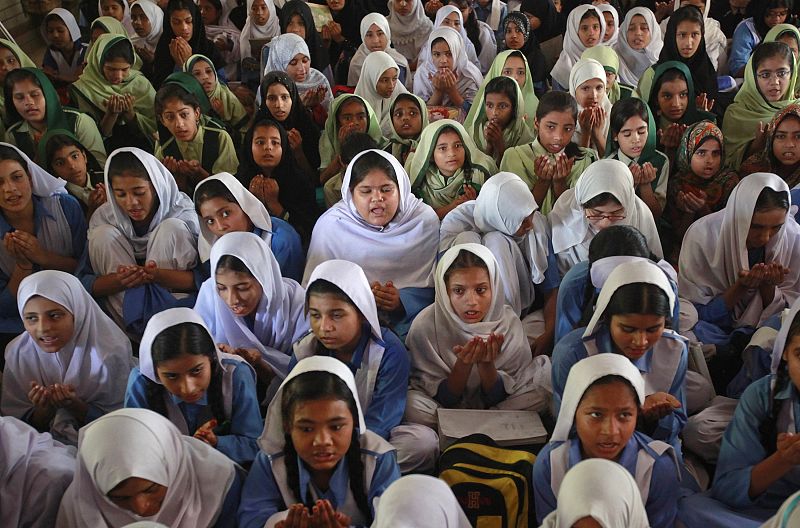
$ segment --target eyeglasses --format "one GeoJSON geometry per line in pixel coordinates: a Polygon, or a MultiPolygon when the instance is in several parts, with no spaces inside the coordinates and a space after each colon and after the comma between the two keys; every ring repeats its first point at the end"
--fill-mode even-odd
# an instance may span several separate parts
{"type": "Polygon", "coordinates": [[[622,220],[626,218],[626,214],[623,212],[616,212],[608,214],[604,213],[594,210],[588,209],[590,210],[586,210],[586,218],[589,220],[600,220],[607,219],[611,221],[618,221],[622,220]]]}
{"type": "Polygon", "coordinates": [[[791,74],[791,70],[787,69],[781,69],[773,72],[771,71],[765,71],[757,73],[756,76],[760,79],[765,80],[769,80],[774,76],[780,79],[783,79],[787,77],[791,74]]]}

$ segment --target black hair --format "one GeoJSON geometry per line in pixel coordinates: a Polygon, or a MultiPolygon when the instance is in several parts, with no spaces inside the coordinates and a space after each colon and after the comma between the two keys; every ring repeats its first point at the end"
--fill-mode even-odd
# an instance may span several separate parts
{"type": "Polygon", "coordinates": [[[15,83],[26,81],[30,81],[40,88],[43,88],[40,81],[33,72],[25,68],[17,68],[19,69],[13,70],[6,75],[5,82],[6,105],[13,104],[13,103],[10,99],[13,89],[15,83]]]}
{"type": "Polygon", "coordinates": [[[609,385],[615,383],[623,383],[630,391],[631,395],[636,403],[637,410],[644,403],[639,401],[639,398],[637,392],[631,382],[626,378],[620,375],[610,374],[599,378],[590,384],[585,390],[579,401],[579,405],[590,390],[597,386],[609,385]]]}
{"type": "Polygon", "coordinates": [[[577,124],[578,114],[578,107],[575,98],[567,92],[557,91],[549,91],[542,96],[539,101],[536,112],[536,116],[537,121],[541,121],[546,115],[552,112],[565,112],[571,114],[574,120],[577,124]]]}
{"type": "Polygon", "coordinates": [[[613,315],[636,314],[645,314],[665,317],[665,327],[670,329],[671,325],[672,312],[667,294],[657,285],[649,283],[632,283],[621,286],[614,292],[603,314],[608,323],[613,315]]]}
{"type": "Polygon", "coordinates": [[[309,300],[311,295],[333,295],[342,301],[347,303],[357,308],[352,300],[340,287],[333,283],[324,279],[316,279],[306,288],[305,307],[307,313],[309,306],[309,300]]]}
{"type": "Polygon", "coordinates": [[[201,106],[197,97],[178,84],[174,83],[165,83],[157,92],[155,98],[155,109],[157,116],[162,113],[167,102],[171,100],[176,99],[185,104],[197,110],[201,110],[201,106]]]}
{"type": "Polygon", "coordinates": [[[379,170],[383,172],[397,185],[398,181],[397,176],[391,163],[377,152],[367,152],[359,158],[353,165],[351,172],[351,178],[349,184],[349,190],[352,192],[359,183],[373,170],[379,170]]]}
{"type": "Polygon", "coordinates": [[[486,85],[484,91],[484,96],[493,93],[505,95],[510,100],[512,109],[512,119],[516,119],[518,111],[517,106],[517,94],[518,86],[515,80],[509,77],[503,76],[499,76],[490,80],[486,85]]]}
{"type": "Polygon", "coordinates": [[[604,192],[590,199],[581,205],[584,209],[594,208],[605,205],[609,203],[615,203],[619,205],[622,205],[618,198],[609,192],[604,192]]]}
{"type": "Polygon", "coordinates": [[[254,278],[253,272],[245,265],[243,261],[234,255],[226,254],[219,259],[214,273],[218,273],[223,270],[246,274],[247,275],[254,278]]]}
{"type": "Polygon", "coordinates": [[[630,97],[631,98],[622,99],[613,104],[610,116],[610,129],[612,134],[618,134],[624,125],[630,118],[638,116],[647,124],[649,116],[647,106],[641,99],[630,97]]]}
{"type": "MultiPolygon", "coordinates": [[[[92,153],[75,138],[65,134],[57,134],[49,137],[45,146],[45,153],[44,168],[52,173],[52,160],[58,150],[64,147],[74,147],[80,150],[86,158],[87,164],[87,173],[97,172],[103,170],[92,153]]],[[[91,176],[88,177],[91,184],[91,176]]]]}
{"type": "Polygon", "coordinates": [[[104,64],[112,60],[121,59],[132,66],[135,61],[132,42],[126,38],[123,38],[106,49],[102,58],[102,63],[104,64]]]}
{"type": "Polygon", "coordinates": [[[354,101],[358,101],[361,105],[367,114],[367,123],[369,128],[369,114],[370,110],[365,101],[361,97],[357,96],[352,96],[343,101],[338,107],[335,114],[335,122],[338,131],[339,124],[339,120],[340,114],[344,106],[354,101]]]}
{"type": "Polygon", "coordinates": [[[798,46],[800,47],[800,39],[798,39],[798,37],[796,33],[790,30],[784,30],[776,36],[775,41],[779,41],[783,38],[787,36],[791,37],[798,46]]]}
{"type": "Polygon", "coordinates": [[[392,104],[391,109],[393,111],[396,104],[400,101],[409,101],[413,103],[421,113],[422,112],[422,108],[419,100],[411,94],[407,92],[402,93],[397,95],[395,99],[392,104]]]}
{"type": "Polygon", "coordinates": [[[581,18],[579,22],[582,22],[590,18],[596,18],[601,25],[601,28],[604,23],[604,20],[601,20],[601,16],[599,12],[595,9],[588,9],[581,18]]]}
{"type": "Polygon", "coordinates": [[[24,172],[29,176],[30,176],[27,163],[20,153],[15,149],[10,146],[0,145],[0,161],[6,161],[8,160],[15,161],[20,164],[24,172]]]}
{"type": "MultiPolygon", "coordinates": [[[[170,24],[168,19],[174,11],[183,10],[187,10],[191,12],[194,17],[195,14],[199,15],[199,9],[195,3],[191,0],[169,0],[167,7],[165,11],[165,24],[170,24]]],[[[197,24],[197,21],[193,20],[193,23],[197,24]]]]}
{"type": "Polygon", "coordinates": [[[771,42],[764,42],[758,45],[753,52],[752,57],[752,63],[754,78],[756,75],[760,64],[764,61],[771,58],[778,57],[782,59],[788,64],[791,71],[794,71],[795,65],[793,53],[790,47],[783,42],[775,41],[771,42]]]}
{"type": "MultiPolygon", "coordinates": [[[[785,389],[791,382],[787,362],[782,356],[775,375],[775,382],[770,392],[770,400],[769,413],[765,420],[760,424],[759,429],[761,443],[769,456],[777,450],[777,419],[785,400],[777,399],[776,395],[785,389]]],[[[791,321],[784,345],[784,349],[781,353],[785,353],[786,349],[794,337],[800,334],[800,312],[791,321]]]]}
{"type": "Polygon", "coordinates": [[[471,268],[480,268],[489,271],[488,265],[481,257],[470,251],[462,249],[450,265],[444,275],[444,281],[446,285],[448,284],[451,274],[457,270],[471,268]]]}
{"type": "Polygon", "coordinates": [[[449,47],[449,43],[442,37],[438,37],[432,41],[430,45],[432,50],[434,45],[438,44],[439,43],[444,43],[448,45],[448,49],[449,47]]]}
{"type": "Polygon", "coordinates": [[[298,457],[291,438],[291,430],[295,405],[302,402],[334,398],[345,402],[352,415],[353,423],[353,431],[349,449],[345,455],[349,477],[349,485],[358,508],[371,523],[372,517],[365,487],[365,471],[361,456],[359,436],[359,413],[354,396],[344,380],[329,372],[321,371],[312,371],[300,374],[286,383],[282,390],[281,403],[281,414],[284,426],[284,435],[285,441],[284,456],[288,485],[299,501],[308,507],[313,506],[313,501],[307,500],[307,493],[300,488],[298,457]]]}
{"type": "Polygon", "coordinates": [[[55,21],[62,23],[65,27],[67,27],[69,33],[69,29],[66,23],[60,15],[53,13],[46,15],[44,21],[44,26],[46,31],[47,23],[55,21]]]}
{"type": "Polygon", "coordinates": [[[228,187],[221,181],[217,179],[210,179],[200,183],[196,189],[194,199],[196,212],[200,215],[200,208],[204,202],[214,198],[221,198],[229,202],[240,205],[228,187]]]}
{"type": "MultiPolygon", "coordinates": [[[[125,3],[124,5],[123,0],[110,0],[120,5],[124,9],[125,7],[125,3]]],[[[103,0],[100,0],[100,4],[102,4],[103,0]]]]}
{"type": "Polygon", "coordinates": [[[753,213],[777,209],[788,210],[790,206],[789,195],[786,191],[777,191],[765,186],[760,193],[755,203],[754,209],[753,213]]]}
{"type": "MultiPolygon", "coordinates": [[[[369,134],[362,132],[352,132],[345,137],[340,146],[340,155],[342,162],[346,167],[357,155],[364,151],[378,149],[379,147],[377,143],[369,134]]],[[[394,173],[392,171],[390,175],[394,173]]]]}
{"type": "MultiPolygon", "coordinates": [[[[760,35],[762,40],[764,39],[770,28],[766,23],[765,19],[769,10],[773,9],[786,8],[790,7],[788,0],[766,0],[764,1],[755,3],[753,10],[753,24],[760,35]]],[[[788,15],[786,21],[788,23],[788,15]]]]}
{"type": "Polygon", "coordinates": [[[480,56],[482,49],[482,44],[480,41],[480,28],[476,14],[471,0],[449,0],[448,5],[458,6],[459,11],[466,7],[470,7],[470,14],[463,21],[463,26],[470,41],[474,44],[476,55],[480,56]]]}
{"type": "MultiPolygon", "coordinates": [[[[690,82],[679,68],[670,68],[661,75],[653,84],[650,93],[648,104],[654,116],[660,116],[661,112],[658,100],[660,90],[663,84],[679,80],[683,80],[686,84],[688,90],[690,87],[690,82]]],[[[689,109],[688,105],[687,108],[683,116],[684,118],[689,109]]],[[[689,101],[689,105],[691,105],[693,101],[689,101]]]]}
{"type": "Polygon", "coordinates": [[[109,160],[107,169],[109,181],[113,188],[113,178],[124,173],[130,173],[136,177],[151,182],[150,176],[145,167],[134,152],[124,151],[113,155],[109,160]]]}
{"type": "MultiPolygon", "coordinates": [[[[216,344],[206,329],[197,323],[183,322],[162,330],[154,339],[151,346],[151,353],[153,366],[156,371],[159,363],[178,358],[185,355],[204,356],[209,359],[211,374],[210,384],[206,392],[213,417],[220,425],[231,417],[226,417],[223,392],[223,371],[218,359],[216,349],[216,344]]],[[[163,385],[146,378],[146,395],[148,407],[152,410],[168,418],[165,397],[168,397],[166,389],[163,385]]]]}

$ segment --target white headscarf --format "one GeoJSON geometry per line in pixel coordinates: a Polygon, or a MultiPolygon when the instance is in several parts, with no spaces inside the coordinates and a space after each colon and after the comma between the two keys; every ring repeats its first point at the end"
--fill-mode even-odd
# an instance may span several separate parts
{"type": "Polygon", "coordinates": [[[471,528],[469,521],[449,486],[443,480],[426,475],[412,474],[403,477],[391,484],[382,495],[372,528],[418,528],[424,526],[434,526],[438,528],[471,528]]]}
{"type": "Polygon", "coordinates": [[[11,416],[0,416],[0,505],[0,525],[9,527],[38,525],[47,526],[54,526],[56,514],[64,492],[72,480],[75,464],[74,447],[67,447],[52,438],[49,433],[39,433],[31,426],[11,416]]]}
{"type": "MultiPolygon", "coordinates": [[[[594,79],[599,79],[606,88],[606,73],[602,64],[598,60],[582,58],[575,63],[570,72],[569,81],[569,90],[571,95],[577,99],[577,91],[579,86],[585,82],[594,79]]],[[[605,111],[604,127],[602,131],[602,137],[607,137],[610,125],[610,120],[612,105],[608,97],[606,89],[603,89],[602,98],[599,103],[600,107],[605,111]]],[[[578,121],[572,141],[579,140],[582,131],[580,123],[578,121]]],[[[580,112],[585,109],[579,104],[578,111],[580,112]]]]}
{"type": "Polygon", "coordinates": [[[263,357],[280,377],[286,375],[292,343],[308,331],[308,325],[303,313],[305,299],[303,288],[293,280],[281,276],[280,269],[269,247],[262,239],[251,233],[235,232],[226,234],[215,243],[211,251],[211,277],[203,283],[194,308],[204,320],[216,342],[225,343],[233,347],[258,348],[263,357]],[[255,322],[252,332],[243,317],[235,316],[217,292],[215,274],[219,260],[226,255],[232,255],[242,261],[262,287],[263,293],[255,314],[255,322]]]}
{"type": "Polygon", "coordinates": [[[613,19],[615,24],[614,32],[608,41],[605,41],[600,44],[615,48],[619,38],[620,30],[619,12],[610,4],[601,3],[601,4],[594,6],[599,10],[601,14],[607,12],[611,13],[613,19]]]}
{"type": "Polygon", "coordinates": [[[150,0],[139,0],[134,4],[141,8],[151,25],[151,31],[146,37],[140,37],[134,32],[131,40],[135,46],[145,48],[153,52],[163,31],[163,26],[164,12],[157,4],[150,0]]]}
{"type": "Polygon", "coordinates": [[[600,37],[597,45],[602,44],[602,38],[605,32],[605,20],[602,14],[598,8],[592,5],[579,5],[570,12],[567,19],[566,29],[563,39],[563,49],[558,59],[551,72],[551,77],[563,87],[569,86],[569,79],[572,66],[580,59],[583,52],[587,49],[578,37],[581,18],[590,10],[594,10],[597,14],[600,20],[600,37]]]}
{"type": "MultiPolygon", "coordinates": [[[[421,0],[412,0],[414,5],[410,14],[402,16],[397,13],[393,6],[393,0],[389,0],[388,4],[389,12],[388,20],[392,35],[393,40],[396,46],[406,47],[419,39],[420,35],[426,40],[428,35],[433,29],[433,24],[425,13],[421,0]]],[[[412,58],[416,58],[416,52],[412,58]]]]}
{"type": "Polygon", "coordinates": [[[624,84],[636,86],[644,71],[658,62],[659,57],[663,44],[663,40],[660,27],[653,12],[645,7],[633,7],[626,15],[619,32],[619,39],[615,48],[620,58],[620,66],[619,77],[624,84]],[[633,50],[627,41],[627,32],[633,18],[638,15],[644,18],[651,32],[651,41],[643,50],[633,50]]]}
{"type": "Polygon", "coordinates": [[[393,68],[399,70],[398,65],[388,53],[381,51],[376,51],[365,56],[359,79],[355,89],[355,94],[366,100],[374,111],[379,122],[384,136],[388,137],[392,134],[393,128],[391,112],[391,107],[396,97],[403,93],[407,93],[405,86],[398,80],[390,97],[385,98],[378,93],[376,89],[377,82],[386,70],[393,68]]]}
{"type": "MultiPolygon", "coordinates": [[[[36,339],[26,332],[14,339],[6,348],[6,361],[3,384],[2,414],[21,417],[34,406],[27,397],[30,380],[49,386],[56,383],[73,385],[79,398],[104,412],[109,412],[122,406],[129,372],[132,365],[131,347],[128,338],[102,310],[76,277],[62,271],[44,270],[24,278],[19,285],[17,300],[19,314],[23,316],[25,304],[34,296],[41,296],[64,307],[74,318],[73,338],[56,353],[41,351],[36,339]]],[[[77,438],[77,424],[67,410],[58,410],[51,430],[67,441],[75,442],[77,438]]]]}
{"type": "MultiPolygon", "coordinates": [[[[311,55],[307,43],[300,37],[293,33],[285,33],[274,38],[269,45],[269,53],[265,67],[264,74],[274,71],[286,72],[289,62],[298,54],[304,55],[310,59],[311,55]]],[[[330,85],[324,75],[317,69],[310,67],[306,78],[303,82],[294,81],[301,95],[309,90],[315,89],[323,84],[326,88],[326,94],[322,104],[327,109],[333,99],[330,85]]]]}
{"type": "MultiPolygon", "coordinates": [[[[444,19],[451,14],[456,13],[460,21],[458,33],[462,39],[463,49],[469,62],[480,69],[480,63],[474,45],[467,35],[462,14],[459,8],[453,5],[445,5],[437,11],[433,26],[434,30],[444,27],[450,27],[443,24],[444,19]]],[[[430,48],[427,49],[428,56],[426,60],[430,58],[430,48]]],[[[420,63],[423,57],[421,55],[420,63]]],[[[425,53],[424,49],[421,53],[425,53]]]]}
{"type": "Polygon", "coordinates": [[[481,243],[490,248],[498,263],[506,293],[506,301],[518,314],[532,303],[535,297],[534,285],[542,283],[548,264],[547,258],[549,250],[549,228],[546,218],[538,210],[538,206],[525,183],[516,174],[502,171],[487,180],[476,200],[462,204],[448,213],[442,221],[440,233],[440,253],[457,244],[467,242],[481,243]],[[520,238],[514,236],[524,220],[533,213],[533,227],[527,234],[520,238]],[[484,234],[495,232],[503,234],[502,240],[484,240],[484,234]]]}
{"type": "Polygon", "coordinates": [[[40,197],[45,197],[57,194],[66,194],[66,181],[60,178],[55,177],[35,163],[22,151],[17,146],[4,142],[0,142],[0,146],[4,147],[8,147],[16,151],[25,162],[27,171],[31,178],[33,195],[40,197]]]}
{"type": "Polygon", "coordinates": [[[124,147],[111,152],[105,166],[104,182],[106,187],[107,202],[98,208],[92,216],[90,222],[90,237],[92,227],[105,224],[116,226],[122,232],[133,247],[136,258],[145,258],[149,235],[160,223],[169,218],[176,218],[185,222],[188,228],[196,237],[199,233],[199,222],[191,199],[184,193],[179,190],[174,177],[165,166],[152,155],[140,149],[132,147],[124,147]],[[140,236],[135,232],[131,219],[117,203],[114,195],[109,172],[115,156],[123,151],[133,153],[143,165],[158,198],[158,208],[145,234],[140,236]]]}
{"type": "Polygon", "coordinates": [[[630,169],[623,163],[617,160],[604,159],[592,163],[579,178],[574,188],[566,191],[558,198],[549,216],[552,229],[552,238],[553,250],[558,254],[574,247],[584,260],[588,260],[588,250],[589,244],[595,233],[585,216],[582,204],[603,193],[611,193],[625,209],[626,218],[617,223],[621,225],[629,225],[638,229],[647,239],[650,250],[660,258],[663,254],[659,237],[651,212],[644,202],[636,196],[630,169]]]}
{"type": "MultiPolygon", "coordinates": [[[[452,347],[465,344],[475,336],[486,337],[492,333],[504,336],[504,341],[495,365],[506,393],[510,395],[540,387],[549,387],[550,364],[547,356],[539,356],[531,361],[530,348],[520,319],[511,307],[506,304],[501,280],[496,261],[489,249],[479,244],[469,243],[454,246],[443,254],[437,266],[435,304],[424,309],[415,319],[405,341],[411,355],[412,369],[411,386],[420,390],[432,397],[436,394],[441,380],[447,378],[457,359],[452,347]],[[472,253],[478,257],[486,264],[492,289],[491,305],[482,322],[475,323],[465,323],[454,310],[448,296],[445,274],[462,250],[472,253]]],[[[480,380],[476,374],[468,380],[463,397],[471,406],[480,407],[480,380]]]]}
{"type": "MultiPolygon", "coordinates": [[[[71,12],[66,9],[58,7],[52,10],[46,16],[53,15],[58,16],[65,24],[70,34],[70,38],[72,42],[80,41],[81,37],[80,29],[74,16],[71,12]]],[[[42,24],[42,34],[45,41],[49,46],[51,44],[46,31],[46,24],[42,24]]],[[[128,17],[128,22],[130,26],[129,10],[127,6],[127,2],[125,2],[125,12],[128,17]]],[[[100,0],[98,0],[98,9],[101,13],[100,6],[100,0]]],[[[129,29],[127,25],[125,29],[129,29]]]]}
{"type": "MultiPolygon", "coordinates": [[[[685,234],[679,260],[679,289],[682,297],[694,303],[705,305],[728,289],[738,278],[739,271],[750,269],[746,241],[757,199],[764,188],[786,192],[791,201],[789,189],[784,180],[774,174],[764,173],[754,173],[741,180],[733,190],[724,209],[701,218],[692,224],[685,234]]],[[[796,300],[800,291],[800,228],[788,210],[785,223],[766,245],[765,262],[778,262],[790,270],[782,282],[776,287],[773,301],[768,307],[763,307],[760,295],[756,292],[749,295],[733,308],[732,315],[735,326],[759,326],[769,317],[781,311],[796,300]]]]}
{"type": "Polygon", "coordinates": [[[582,518],[591,517],[605,528],[649,528],[650,524],[638,486],[631,474],[622,466],[612,461],[596,458],[591,458],[579,462],[566,473],[558,492],[557,509],[545,518],[541,528],[570,528],[582,518]]]}
{"type": "Polygon", "coordinates": [[[800,299],[796,300],[788,311],[784,313],[781,319],[781,326],[774,341],[771,360],[771,370],[772,374],[777,374],[778,368],[783,357],[789,330],[794,320],[800,312],[800,299]]]}
{"type": "MultiPolygon", "coordinates": [[[[255,227],[259,228],[263,231],[262,238],[269,247],[272,237],[272,225],[271,218],[265,206],[248,189],[243,186],[239,180],[229,173],[223,172],[205,179],[195,188],[194,199],[196,204],[198,193],[204,184],[212,180],[218,180],[227,188],[255,227]]],[[[200,217],[200,226],[201,236],[198,251],[200,255],[201,261],[205,262],[210,257],[210,249],[219,237],[210,231],[200,217]]]]}
{"type": "Polygon", "coordinates": [[[273,39],[281,34],[280,28],[279,19],[273,0],[259,0],[264,2],[269,13],[269,17],[265,25],[261,26],[257,25],[253,20],[250,14],[255,0],[247,0],[246,6],[247,10],[247,18],[240,35],[240,50],[250,50],[250,39],[273,39]]]}
{"type": "Polygon", "coordinates": [[[123,526],[139,520],[147,520],[162,523],[175,528],[194,528],[214,525],[235,477],[235,466],[232,461],[212,447],[192,437],[182,435],[168,419],[148,409],[127,408],[105,415],[81,429],[78,448],[78,460],[75,478],[64,496],[57,525],[69,528],[86,526],[99,527],[123,526]],[[143,478],[168,488],[159,512],[152,517],[144,518],[114,505],[106,495],[122,482],[131,477],[143,478]]]}
{"type": "MultiPolygon", "coordinates": [[[[354,71],[363,72],[362,68],[366,58],[372,53],[367,47],[365,43],[367,33],[372,25],[377,25],[385,34],[387,41],[386,47],[383,51],[392,57],[397,66],[394,67],[400,66],[406,69],[409,76],[411,72],[408,67],[408,60],[400,53],[392,47],[390,25],[386,17],[379,13],[368,13],[361,21],[360,26],[360,31],[362,42],[352,59],[350,65],[350,72],[354,71]]],[[[351,84],[352,79],[348,78],[348,84],[351,84]]],[[[364,73],[361,73],[362,78],[364,73]]]]}
{"type": "MultiPolygon", "coordinates": [[[[121,23],[127,32],[129,36],[134,36],[136,35],[135,31],[132,26],[130,6],[128,0],[120,0],[123,5],[123,19],[121,23]]],[[[102,0],[98,0],[98,13],[102,16],[102,0]]],[[[80,39],[80,33],[78,33],[79,37],[80,39]]]]}
{"type": "MultiPolygon", "coordinates": [[[[426,44],[421,51],[418,63],[418,68],[414,76],[413,92],[425,100],[429,99],[433,92],[433,85],[429,77],[436,73],[437,69],[433,62],[431,52],[431,46],[436,39],[441,38],[446,41],[453,57],[453,69],[458,77],[464,76],[473,80],[478,88],[483,83],[483,77],[479,68],[468,59],[464,49],[464,42],[458,31],[446,26],[435,29],[430,34],[426,44]]],[[[453,6],[444,6],[440,11],[453,6]]]]}
{"type": "Polygon", "coordinates": [[[320,263],[337,258],[344,258],[361,266],[370,281],[393,282],[396,288],[432,286],[432,274],[435,264],[439,239],[439,220],[432,208],[413,195],[408,175],[398,160],[386,152],[378,150],[369,150],[356,156],[347,167],[342,184],[342,200],[326,211],[316,223],[309,248],[303,284],[307,284],[311,273],[320,263]],[[377,153],[392,165],[398,182],[399,202],[397,214],[388,224],[381,228],[368,224],[357,211],[349,188],[354,163],[367,152],[377,153]]]}
{"type": "Polygon", "coordinates": [[[564,390],[563,397],[554,431],[551,438],[552,442],[563,442],[569,440],[569,435],[573,427],[575,415],[580,402],[588,388],[598,379],[611,375],[621,376],[630,382],[636,393],[638,400],[637,404],[641,405],[645,399],[645,392],[644,381],[640,372],[629,359],[622,355],[606,353],[590,356],[579,361],[571,367],[564,390]]]}
{"type": "Polygon", "coordinates": [[[785,500],[777,513],[761,526],[763,528],[791,528],[796,526],[800,526],[800,490],[785,500]]]}

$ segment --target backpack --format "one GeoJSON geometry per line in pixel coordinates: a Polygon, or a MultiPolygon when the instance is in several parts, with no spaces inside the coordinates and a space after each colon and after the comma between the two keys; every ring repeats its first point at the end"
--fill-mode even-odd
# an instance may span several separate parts
{"type": "Polygon", "coordinates": [[[439,460],[439,477],[449,485],[472,525],[479,528],[524,528],[536,526],[536,518],[532,501],[533,491],[532,473],[536,456],[531,452],[500,447],[489,437],[483,434],[473,434],[459,440],[445,449],[439,460]]]}

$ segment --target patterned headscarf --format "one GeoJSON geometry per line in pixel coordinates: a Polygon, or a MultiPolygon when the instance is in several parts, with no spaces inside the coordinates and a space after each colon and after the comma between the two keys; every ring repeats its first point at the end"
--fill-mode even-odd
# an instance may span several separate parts
{"type": "Polygon", "coordinates": [[[509,23],[514,23],[523,34],[527,44],[531,29],[529,20],[526,15],[520,12],[509,12],[504,20],[503,27],[503,33],[505,34],[509,23]]]}
{"type": "MultiPolygon", "coordinates": [[[[682,136],[678,152],[677,164],[679,172],[691,172],[691,159],[695,152],[700,146],[704,142],[709,138],[717,139],[722,149],[721,156],[724,160],[724,146],[723,135],[720,129],[712,122],[707,120],[703,120],[689,127],[682,136]]],[[[720,171],[723,169],[721,165],[720,171]]]]}

